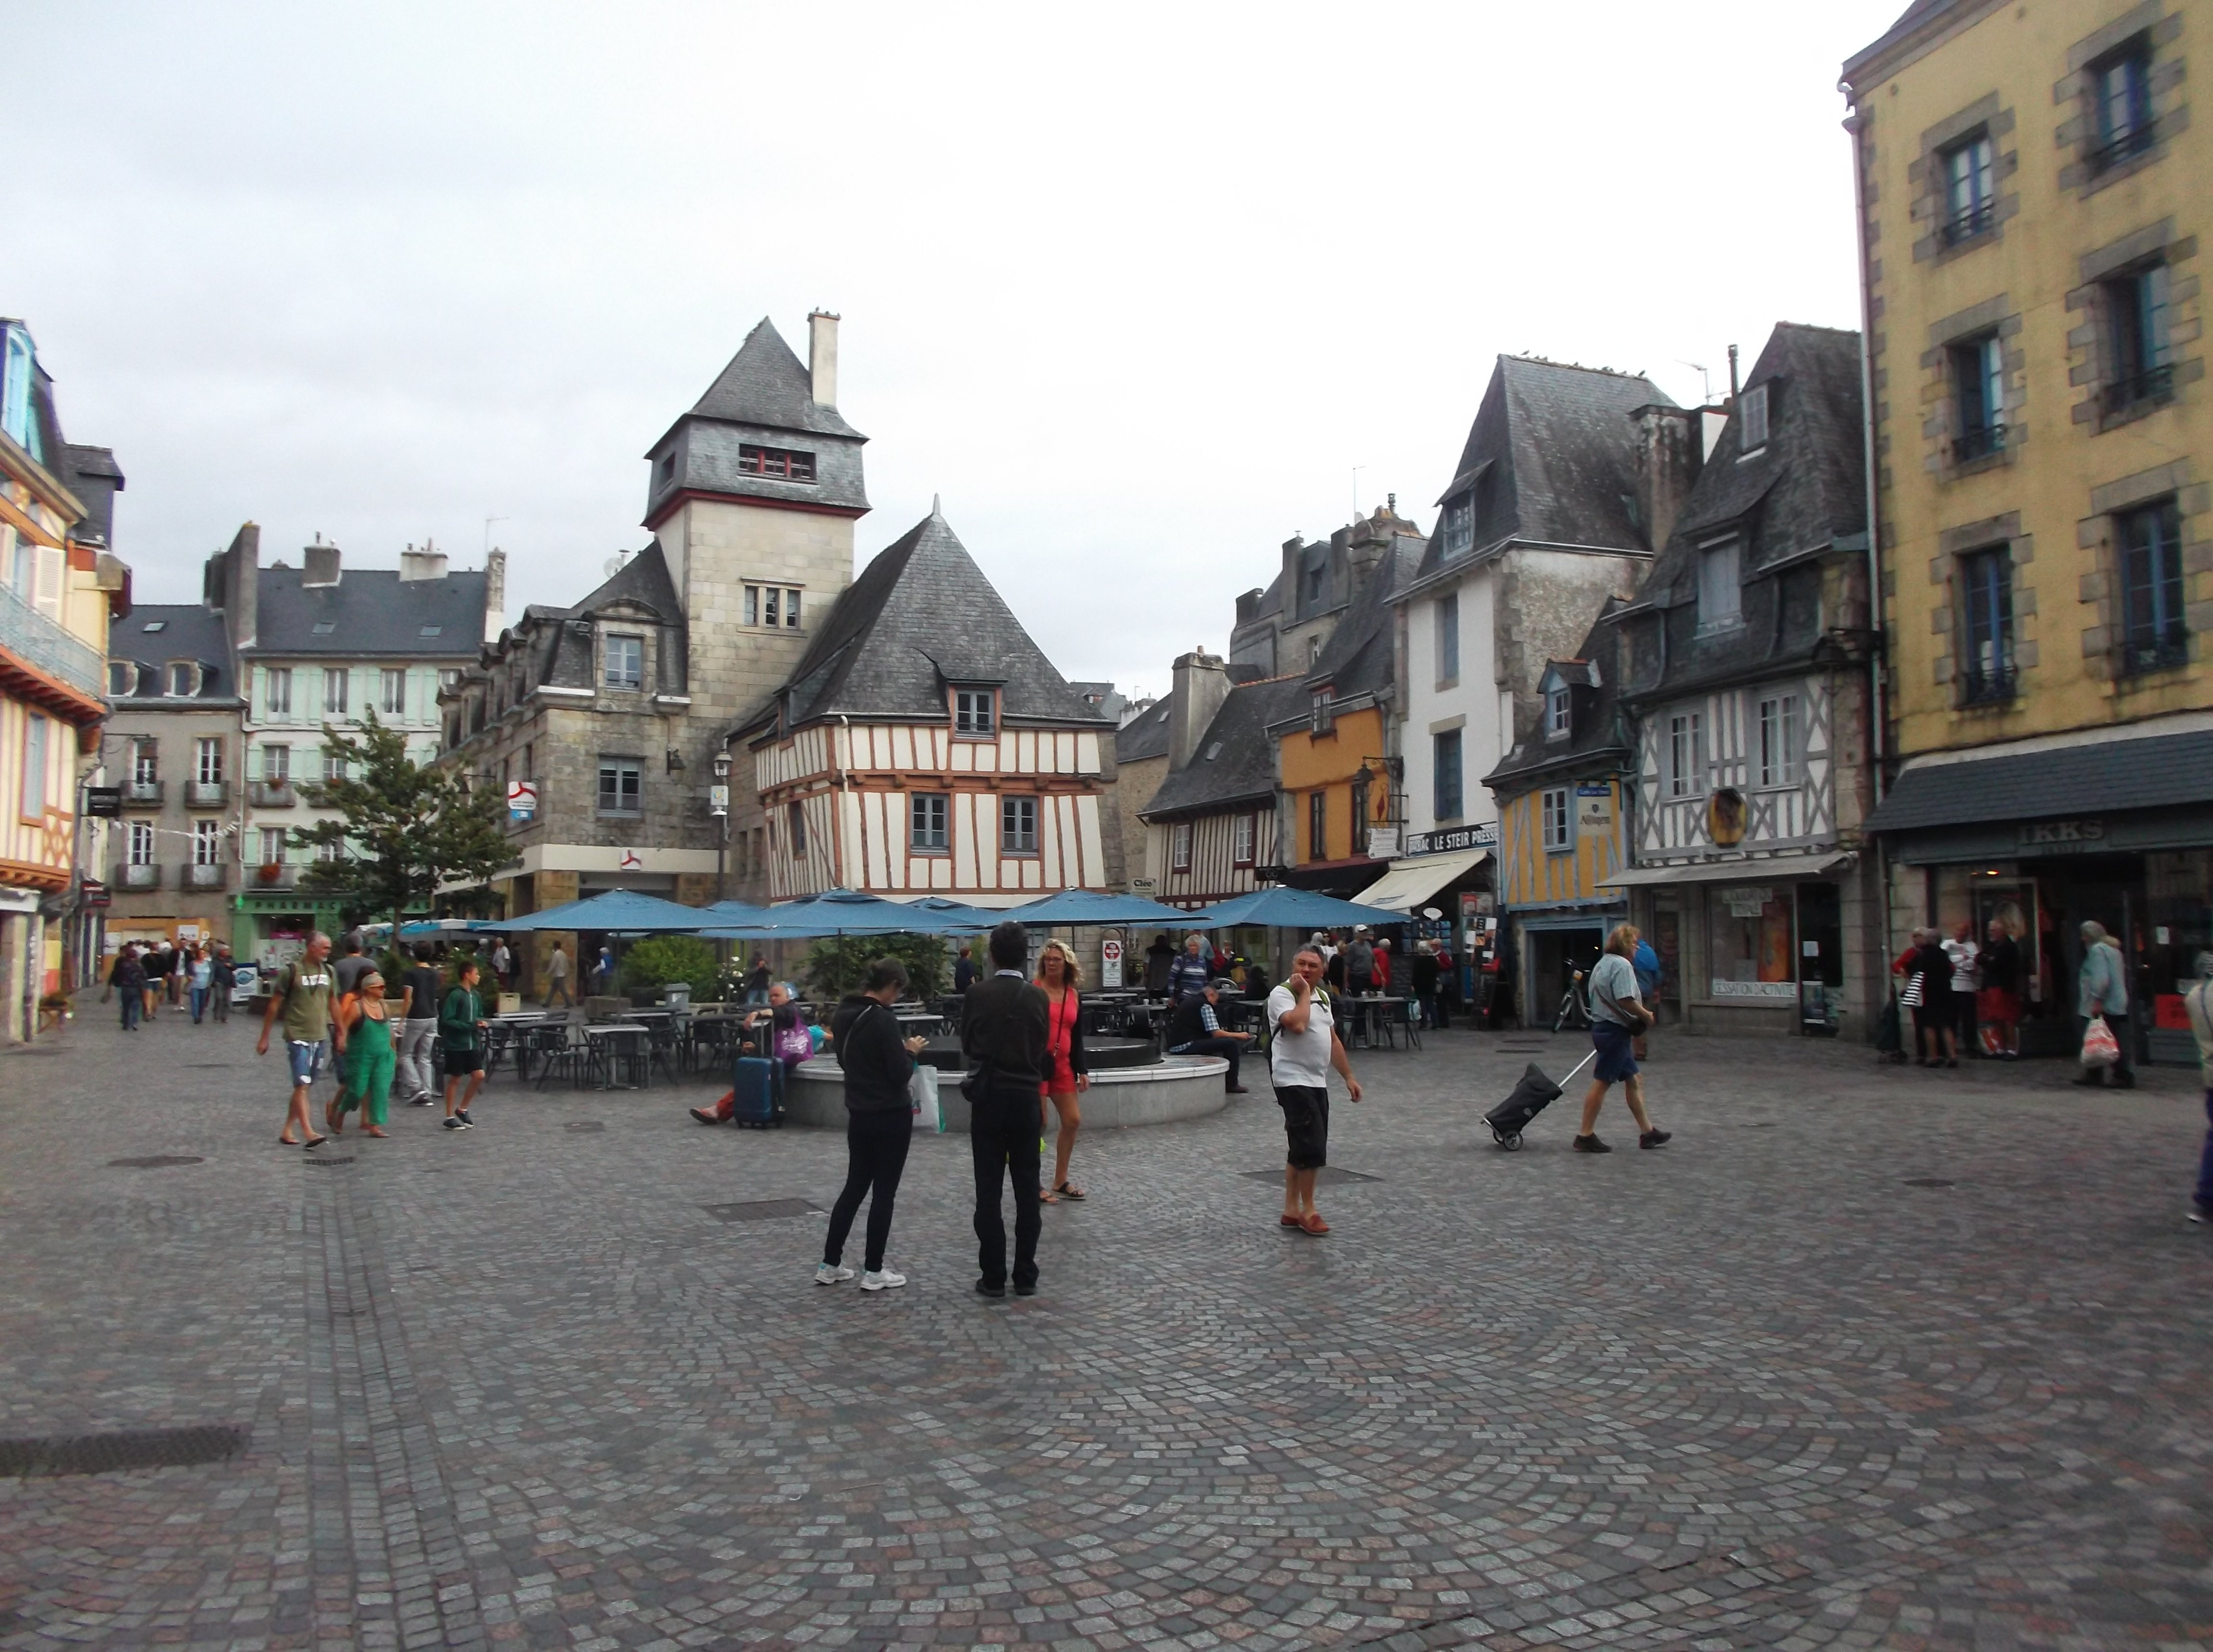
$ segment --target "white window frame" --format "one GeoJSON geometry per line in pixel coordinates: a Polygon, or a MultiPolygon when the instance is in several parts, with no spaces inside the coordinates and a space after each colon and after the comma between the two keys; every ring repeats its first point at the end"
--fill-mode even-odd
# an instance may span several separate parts
{"type": "Polygon", "coordinates": [[[126,863],[132,867],[155,865],[155,829],[149,821],[132,820],[128,823],[126,837],[126,863]]]}
{"type": "Polygon", "coordinates": [[[392,717],[405,718],[405,710],[407,671],[404,668],[380,668],[379,711],[381,715],[392,717]]]}
{"type": "Polygon", "coordinates": [[[1542,846],[1547,854],[1571,853],[1576,845],[1573,789],[1570,786],[1543,789],[1539,796],[1542,846]]]}
{"type": "Polygon", "coordinates": [[[222,865],[223,822],[210,819],[199,819],[193,821],[192,864],[203,867],[222,865]]]}
{"type": "Polygon", "coordinates": [[[111,698],[125,698],[135,694],[137,684],[137,668],[134,662],[114,661],[108,664],[108,694],[111,698]]]}
{"type": "Polygon", "coordinates": [[[610,632],[605,637],[602,655],[602,685],[608,689],[621,692],[641,692],[644,685],[645,639],[642,633],[610,632]],[[619,645],[624,669],[618,671],[619,645]]]}
{"type": "Polygon", "coordinates": [[[24,819],[42,823],[47,803],[47,774],[50,745],[50,720],[40,712],[27,713],[19,810],[24,819]]]}
{"type": "Polygon", "coordinates": [[[323,672],[323,710],[326,716],[347,716],[350,698],[350,671],[344,668],[326,668],[323,672]]]}
{"type": "Polygon", "coordinates": [[[1670,798],[1704,796],[1708,789],[1703,713],[1698,710],[1671,714],[1667,723],[1665,781],[1670,798]]]}
{"type": "Polygon", "coordinates": [[[168,698],[192,698],[198,692],[198,674],[195,667],[188,661],[170,661],[166,667],[164,675],[164,697],[168,698]]]}
{"type": "Polygon", "coordinates": [[[291,747],[287,744],[264,744],[260,748],[263,783],[267,785],[278,786],[290,784],[291,747]]]}
{"type": "Polygon", "coordinates": [[[220,784],[223,778],[223,740],[221,736],[204,737],[196,740],[195,773],[198,783],[204,785],[220,784]]]}
{"type": "Polygon", "coordinates": [[[1171,830],[1171,869],[1179,872],[1189,872],[1192,861],[1193,826],[1190,821],[1173,823],[1171,830]]]}
{"type": "Polygon", "coordinates": [[[1741,393],[1740,413],[1740,457],[1749,457],[1763,450],[1771,438],[1769,385],[1765,382],[1745,388],[1741,393]]]}
{"type": "Polygon", "coordinates": [[[1760,788],[1768,789],[1786,789],[1800,784],[1802,776],[1802,722],[1800,696],[1794,692],[1765,697],[1758,702],[1756,730],[1758,765],[1760,788]]]}
{"type": "Polygon", "coordinates": [[[1309,719],[1309,733],[1317,735],[1333,732],[1334,725],[1333,686],[1326,686],[1312,693],[1310,699],[1309,719]]]}
{"type": "Polygon", "coordinates": [[[154,740],[142,739],[134,742],[131,759],[131,783],[138,786],[157,783],[159,779],[159,765],[158,746],[154,740]]]}
{"type": "Polygon", "coordinates": [[[1545,738],[1549,741],[1561,741],[1569,738],[1572,732],[1572,694],[1569,686],[1561,685],[1548,691],[1546,701],[1546,720],[1545,738]]]}
{"type": "Polygon", "coordinates": [[[291,668],[264,668],[264,697],[265,714],[273,716],[290,716],[292,713],[293,671],[291,668]]]}
{"type": "Polygon", "coordinates": [[[280,865],[285,863],[288,849],[288,832],[286,828],[276,826],[264,826],[259,829],[260,865],[280,865]]]}
{"type": "Polygon", "coordinates": [[[1238,868],[1253,867],[1256,860],[1257,817],[1250,813],[1235,816],[1232,824],[1232,864],[1238,868]]]}
{"type": "Polygon", "coordinates": [[[1039,854],[1041,829],[1040,798],[1034,795],[1011,795],[1000,797],[1002,855],[1025,856],[1039,854]]]}
{"type": "Polygon", "coordinates": [[[917,792],[910,796],[910,850],[916,854],[940,855],[950,852],[950,799],[948,794],[917,792]]]}
{"type": "Polygon", "coordinates": [[[323,783],[326,784],[335,781],[344,780],[348,777],[347,759],[342,753],[326,749],[322,753],[321,774],[323,783]]]}

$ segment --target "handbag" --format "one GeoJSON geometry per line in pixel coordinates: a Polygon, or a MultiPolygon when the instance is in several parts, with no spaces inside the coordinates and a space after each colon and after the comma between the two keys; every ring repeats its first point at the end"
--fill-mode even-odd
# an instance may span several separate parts
{"type": "Polygon", "coordinates": [[[2087,1069],[2100,1069],[2116,1065],[2119,1058],[2119,1047],[2116,1037],[2103,1015],[2094,1015],[2088,1021],[2080,1056],[2081,1064],[2087,1069]]]}
{"type": "Polygon", "coordinates": [[[774,1047],[776,1057],[785,1062],[801,1062],[809,1059],[814,1055],[815,1046],[807,1027],[796,1021],[790,1025],[776,1030],[774,1047]]]}

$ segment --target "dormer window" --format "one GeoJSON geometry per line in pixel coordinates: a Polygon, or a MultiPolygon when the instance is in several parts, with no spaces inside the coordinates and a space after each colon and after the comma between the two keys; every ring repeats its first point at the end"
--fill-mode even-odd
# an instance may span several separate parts
{"type": "Polygon", "coordinates": [[[189,698],[197,692],[196,670],[189,662],[171,662],[168,668],[166,694],[173,698],[189,698]]]}
{"type": "Polygon", "coordinates": [[[782,449],[747,443],[741,444],[737,468],[741,473],[812,484],[816,479],[815,456],[813,453],[782,449]]]}
{"type": "Polygon", "coordinates": [[[997,690],[987,687],[954,689],[954,734],[959,737],[985,739],[994,738],[997,731],[997,690]]]}
{"type": "Polygon", "coordinates": [[[1735,628],[1742,625],[1741,593],[1741,540],[1734,535],[1703,545],[1698,551],[1698,629],[1704,633],[1735,628]]]}
{"type": "Polygon", "coordinates": [[[1549,741],[1564,741],[1572,734],[1572,692],[1567,685],[1560,684],[1550,688],[1547,696],[1545,738],[1549,741]]]}
{"type": "Polygon", "coordinates": [[[166,620],[155,619],[148,621],[143,626],[143,632],[149,634],[157,633],[166,629],[166,620]]]}
{"type": "Polygon", "coordinates": [[[108,668],[108,692],[111,698],[121,698],[134,693],[137,685],[137,668],[133,663],[122,661],[110,661],[108,668]]]}
{"type": "Polygon", "coordinates": [[[635,634],[611,634],[607,637],[605,645],[604,680],[607,688],[620,690],[637,690],[643,686],[643,636],[635,634]]]}
{"type": "Polygon", "coordinates": [[[333,634],[337,627],[335,620],[322,620],[314,622],[312,627],[312,634],[317,636],[325,636],[333,634]]]}
{"type": "Polygon", "coordinates": [[[1334,732],[1333,689],[1326,686],[1313,692],[1310,701],[1310,734],[1319,735],[1334,732]]]}
{"type": "Polygon", "coordinates": [[[1770,438],[1769,385],[1765,383],[1747,388],[1742,393],[1740,413],[1740,456],[1749,456],[1765,448],[1770,438]]]}
{"type": "Polygon", "coordinates": [[[657,470],[657,486],[664,490],[674,482],[676,458],[672,450],[661,457],[657,470]]]}
{"type": "Polygon", "coordinates": [[[1472,490],[1449,499],[1445,505],[1443,521],[1443,552],[1448,557],[1463,554],[1472,550],[1474,539],[1475,520],[1474,496],[1472,490]]]}

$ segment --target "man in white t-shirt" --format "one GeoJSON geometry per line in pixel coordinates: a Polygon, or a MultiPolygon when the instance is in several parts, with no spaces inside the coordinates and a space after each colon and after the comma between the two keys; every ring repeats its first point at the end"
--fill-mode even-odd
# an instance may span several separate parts
{"type": "Polygon", "coordinates": [[[1277,1101],[1283,1112],[1287,1141],[1284,1207],[1279,1224],[1318,1237],[1330,1228],[1314,1207],[1314,1191],[1317,1171],[1326,1163],[1329,1113],[1328,1072],[1332,1067],[1344,1080],[1351,1101],[1359,1103],[1363,1089],[1351,1073],[1326,995],[1321,989],[1325,964],[1320,952],[1311,946],[1296,954],[1290,978],[1270,992],[1265,1011],[1272,1033],[1270,1052],[1271,1075],[1277,1101]]]}

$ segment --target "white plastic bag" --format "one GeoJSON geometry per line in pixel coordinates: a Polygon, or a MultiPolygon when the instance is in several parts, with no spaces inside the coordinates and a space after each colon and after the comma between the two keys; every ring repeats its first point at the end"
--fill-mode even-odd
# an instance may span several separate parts
{"type": "Polygon", "coordinates": [[[2094,1070],[2112,1067],[2119,1062],[2119,1050],[2116,1036],[2102,1015],[2094,1015],[2088,1019],[2080,1057],[2081,1064],[2085,1069],[2094,1070]]]}
{"type": "Polygon", "coordinates": [[[942,1133],[942,1117],[938,1098],[938,1074],[936,1067],[918,1063],[911,1077],[909,1085],[913,1125],[916,1129],[933,1133],[942,1133]]]}

